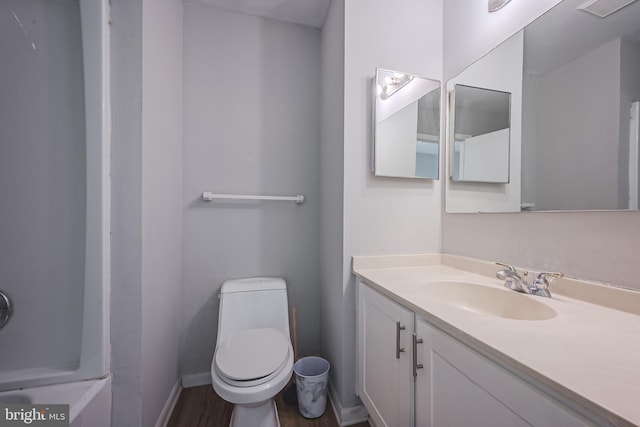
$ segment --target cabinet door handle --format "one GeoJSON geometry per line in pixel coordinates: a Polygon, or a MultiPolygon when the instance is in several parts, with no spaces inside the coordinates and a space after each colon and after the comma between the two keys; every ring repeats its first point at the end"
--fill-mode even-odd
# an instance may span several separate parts
{"type": "Polygon", "coordinates": [[[400,333],[401,331],[406,329],[406,327],[401,325],[399,321],[397,321],[396,324],[396,359],[400,359],[400,354],[401,352],[405,352],[405,348],[401,348],[400,345],[400,333]]]}
{"type": "Polygon", "coordinates": [[[424,368],[423,364],[418,364],[417,361],[417,344],[420,344],[424,342],[422,338],[417,338],[417,336],[414,332],[413,337],[412,343],[413,361],[413,377],[416,378],[417,376],[417,370],[424,368]]]}

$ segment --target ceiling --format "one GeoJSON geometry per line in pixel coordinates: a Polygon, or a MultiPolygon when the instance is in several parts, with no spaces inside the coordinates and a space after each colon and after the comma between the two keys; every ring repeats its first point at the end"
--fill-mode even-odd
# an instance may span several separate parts
{"type": "Polygon", "coordinates": [[[640,0],[625,7],[603,19],[578,9],[586,0],[564,0],[525,28],[525,70],[532,74],[542,74],[559,66],[569,62],[619,37],[623,37],[640,42],[640,0]]]}
{"type": "Polygon", "coordinates": [[[194,1],[232,11],[250,15],[264,17],[282,21],[294,23],[317,28],[321,28],[325,18],[331,0],[184,0],[187,1],[194,1]]]}

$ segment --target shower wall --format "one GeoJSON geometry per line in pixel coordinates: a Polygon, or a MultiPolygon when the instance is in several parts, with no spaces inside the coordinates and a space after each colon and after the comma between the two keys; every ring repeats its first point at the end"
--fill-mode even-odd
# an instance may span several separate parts
{"type": "Polygon", "coordinates": [[[104,0],[1,0],[0,5],[0,149],[0,286],[13,300],[15,308],[13,318],[0,332],[0,391],[102,377],[109,373],[106,297],[108,289],[109,247],[109,85],[107,77],[108,63],[108,3],[104,0]]]}
{"type": "Polygon", "coordinates": [[[86,162],[82,49],[79,2],[65,0],[3,0],[0,4],[0,56],[2,62],[0,84],[0,287],[12,297],[16,308],[13,318],[0,333],[0,383],[15,378],[37,376],[42,369],[73,370],[78,367],[80,357],[85,269],[85,226],[86,162]]]}

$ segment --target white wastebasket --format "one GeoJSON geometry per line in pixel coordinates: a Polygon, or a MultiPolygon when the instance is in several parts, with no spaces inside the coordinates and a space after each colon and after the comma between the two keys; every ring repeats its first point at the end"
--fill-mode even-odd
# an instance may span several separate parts
{"type": "Polygon", "coordinates": [[[328,377],[330,366],[329,362],[321,357],[310,356],[299,359],[294,365],[294,372],[296,376],[297,395],[299,411],[304,418],[318,418],[325,412],[326,406],[326,401],[328,377]]]}

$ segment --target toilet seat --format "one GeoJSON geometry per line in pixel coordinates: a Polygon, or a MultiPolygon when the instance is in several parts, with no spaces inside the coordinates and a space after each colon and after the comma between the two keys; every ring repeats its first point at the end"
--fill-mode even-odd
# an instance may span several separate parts
{"type": "Polygon", "coordinates": [[[277,375],[282,370],[290,356],[289,341],[280,331],[272,328],[260,328],[243,330],[232,333],[218,346],[215,356],[215,368],[221,378],[229,384],[240,387],[249,387],[265,383],[277,375]]]}

